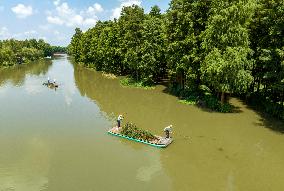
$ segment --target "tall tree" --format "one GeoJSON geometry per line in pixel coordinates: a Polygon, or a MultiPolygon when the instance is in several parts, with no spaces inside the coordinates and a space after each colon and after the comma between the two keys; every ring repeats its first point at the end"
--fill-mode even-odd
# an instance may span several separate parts
{"type": "Polygon", "coordinates": [[[164,23],[164,19],[158,6],[154,6],[146,17],[143,24],[143,30],[142,34],[143,38],[143,44],[141,48],[142,59],[140,65],[143,81],[151,83],[158,80],[158,78],[162,76],[166,72],[165,47],[164,23]]]}
{"type": "Polygon", "coordinates": [[[196,89],[200,83],[200,64],[203,59],[203,55],[201,49],[201,40],[200,36],[201,32],[205,30],[205,24],[207,20],[209,7],[210,9],[211,0],[200,1],[196,0],[172,0],[167,15],[167,29],[168,51],[167,58],[171,75],[175,77],[175,79],[181,88],[184,88],[186,82],[191,86],[195,86],[196,89]]]}
{"type": "Polygon", "coordinates": [[[249,33],[248,26],[251,22],[256,4],[254,0],[227,0],[221,1],[217,0],[213,0],[211,6],[210,13],[206,29],[203,33],[203,46],[206,56],[201,66],[202,78],[215,92],[221,92],[221,102],[224,103],[225,99],[225,93],[238,93],[247,91],[253,79],[251,72],[253,61],[248,57],[253,53],[249,47],[250,42],[249,39],[249,33]]]}
{"type": "Polygon", "coordinates": [[[283,106],[284,98],[284,2],[281,0],[260,0],[256,11],[254,17],[253,21],[250,26],[250,31],[251,47],[254,52],[255,63],[253,69],[253,73],[255,80],[252,87],[252,92],[256,91],[259,93],[265,94],[264,97],[267,97],[275,103],[281,102],[283,106]]]}
{"type": "Polygon", "coordinates": [[[83,35],[81,30],[80,28],[76,28],[75,31],[75,33],[72,38],[71,41],[69,48],[71,50],[69,50],[72,54],[74,57],[75,61],[80,61],[80,57],[82,48],[82,35],[83,35]]]}
{"type": "Polygon", "coordinates": [[[118,22],[120,33],[120,51],[121,55],[125,55],[123,57],[123,62],[126,67],[130,70],[135,72],[129,74],[137,80],[141,80],[141,74],[142,66],[140,65],[142,57],[141,53],[141,49],[143,42],[142,34],[143,30],[143,22],[145,17],[144,12],[144,10],[140,7],[136,5],[132,5],[131,7],[124,7],[121,13],[121,16],[118,22]]]}

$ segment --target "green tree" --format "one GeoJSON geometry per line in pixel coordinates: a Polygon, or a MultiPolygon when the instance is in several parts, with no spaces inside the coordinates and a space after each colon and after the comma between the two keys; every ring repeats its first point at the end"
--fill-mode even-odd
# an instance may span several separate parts
{"type": "Polygon", "coordinates": [[[154,6],[146,17],[143,24],[143,29],[142,33],[143,39],[143,43],[141,47],[141,52],[142,56],[140,64],[141,78],[146,82],[152,84],[153,82],[158,80],[158,78],[164,75],[166,71],[165,46],[164,22],[163,18],[160,11],[161,11],[158,6],[154,6]]]}
{"type": "Polygon", "coordinates": [[[129,69],[131,76],[137,80],[137,81],[141,79],[141,74],[142,66],[140,65],[142,57],[141,48],[143,43],[143,39],[142,35],[143,31],[143,22],[145,17],[143,9],[136,5],[129,7],[124,7],[121,13],[121,16],[118,22],[119,27],[120,49],[120,54],[123,55],[123,63],[126,69],[129,69]]]}
{"type": "Polygon", "coordinates": [[[254,0],[245,1],[233,0],[225,0],[223,1],[213,0],[211,6],[210,13],[206,29],[203,33],[203,47],[206,55],[204,60],[201,65],[202,79],[216,92],[221,93],[221,102],[225,103],[225,93],[235,93],[246,92],[253,80],[251,73],[253,62],[249,57],[252,53],[251,49],[249,47],[250,42],[249,39],[249,34],[248,25],[250,24],[256,5],[254,0]]]}
{"type": "Polygon", "coordinates": [[[200,81],[200,64],[204,57],[203,51],[201,45],[202,40],[200,35],[205,29],[206,24],[208,17],[208,13],[210,8],[211,0],[200,1],[196,0],[172,0],[167,14],[166,31],[168,44],[167,57],[168,64],[169,70],[174,82],[178,85],[177,89],[184,89],[185,85],[194,86],[191,88],[195,89],[199,87],[200,81]]]}
{"type": "Polygon", "coordinates": [[[266,94],[262,96],[268,97],[275,103],[281,102],[283,106],[284,98],[283,99],[284,85],[283,83],[284,79],[284,67],[283,63],[284,59],[284,37],[284,2],[280,0],[272,1],[274,0],[260,0],[256,11],[254,17],[253,21],[250,26],[250,31],[251,47],[255,53],[254,55],[255,63],[253,69],[254,82],[252,88],[252,92],[256,91],[258,93],[263,92],[261,93],[266,94]]]}
{"type": "Polygon", "coordinates": [[[20,40],[10,39],[11,40],[6,40],[0,41],[0,66],[12,66],[17,64],[26,63],[42,58],[48,55],[48,51],[51,46],[47,43],[42,40],[38,40],[34,39],[21,41],[20,40]]]}
{"type": "Polygon", "coordinates": [[[82,34],[83,36],[81,29],[77,28],[75,29],[75,33],[71,40],[71,41],[70,45],[69,50],[74,57],[75,61],[80,61],[80,57],[82,48],[82,42],[81,44],[82,34]]]}

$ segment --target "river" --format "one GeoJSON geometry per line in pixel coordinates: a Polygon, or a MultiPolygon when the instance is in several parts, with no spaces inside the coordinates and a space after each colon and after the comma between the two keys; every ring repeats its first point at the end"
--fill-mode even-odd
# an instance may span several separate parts
{"type": "Polygon", "coordinates": [[[239,191],[247,190],[252,191],[282,191],[284,187],[284,134],[278,131],[284,124],[278,121],[266,118],[249,108],[239,100],[232,98],[231,102],[239,108],[239,112],[230,114],[223,114],[206,111],[194,106],[190,106],[179,103],[177,98],[166,93],[164,86],[158,86],[153,90],[145,90],[121,87],[118,80],[106,79],[100,73],[73,64],[65,55],[54,59],[7,69],[0,69],[0,191],[94,191],[98,190],[111,191],[115,190],[132,191],[156,190],[171,191],[239,191]],[[124,114],[124,122],[134,122],[137,126],[151,131],[156,134],[161,134],[164,127],[170,124],[174,127],[174,143],[165,149],[160,149],[122,139],[108,135],[106,131],[115,124],[115,118],[119,113],[124,114]],[[49,77],[57,80],[60,86],[57,90],[49,89],[41,84],[49,77]]]}

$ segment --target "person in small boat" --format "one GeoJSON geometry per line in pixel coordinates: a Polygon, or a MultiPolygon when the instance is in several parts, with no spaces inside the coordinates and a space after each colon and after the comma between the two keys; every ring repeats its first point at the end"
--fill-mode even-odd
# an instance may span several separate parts
{"type": "Polygon", "coordinates": [[[120,128],[121,126],[121,122],[123,119],[123,115],[120,114],[117,119],[117,127],[120,128]]]}
{"type": "Polygon", "coordinates": [[[48,77],[47,82],[48,86],[50,83],[50,78],[48,77]]]}
{"type": "Polygon", "coordinates": [[[56,79],[54,79],[53,82],[54,86],[56,83],[56,79]]]}
{"type": "Polygon", "coordinates": [[[170,138],[170,134],[172,131],[172,125],[170,125],[164,128],[165,135],[166,133],[166,138],[170,138]]]}

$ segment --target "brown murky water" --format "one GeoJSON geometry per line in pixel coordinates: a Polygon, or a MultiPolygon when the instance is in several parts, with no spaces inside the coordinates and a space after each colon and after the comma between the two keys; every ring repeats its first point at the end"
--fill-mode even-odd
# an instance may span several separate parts
{"type": "Polygon", "coordinates": [[[284,134],[271,129],[277,129],[284,125],[279,122],[264,118],[235,99],[231,100],[233,104],[240,107],[240,113],[228,114],[211,113],[193,106],[189,106],[178,103],[176,98],[164,92],[165,87],[159,86],[154,90],[147,90],[124,88],[120,86],[118,80],[105,79],[100,73],[74,65],[65,57],[60,57],[53,60],[14,68],[0,69],[0,191],[37,191],[41,190],[56,191],[94,191],[98,190],[111,191],[115,190],[132,191],[156,190],[173,191],[241,191],[245,190],[256,191],[282,191],[284,187],[284,134]],[[115,122],[115,117],[120,113],[124,114],[125,120],[136,123],[139,127],[147,129],[157,134],[162,134],[162,129],[169,124],[173,124],[175,142],[166,149],[160,149],[110,136],[106,132],[115,122]],[[48,77],[57,79],[61,87],[55,91],[41,85],[48,77]]]}

